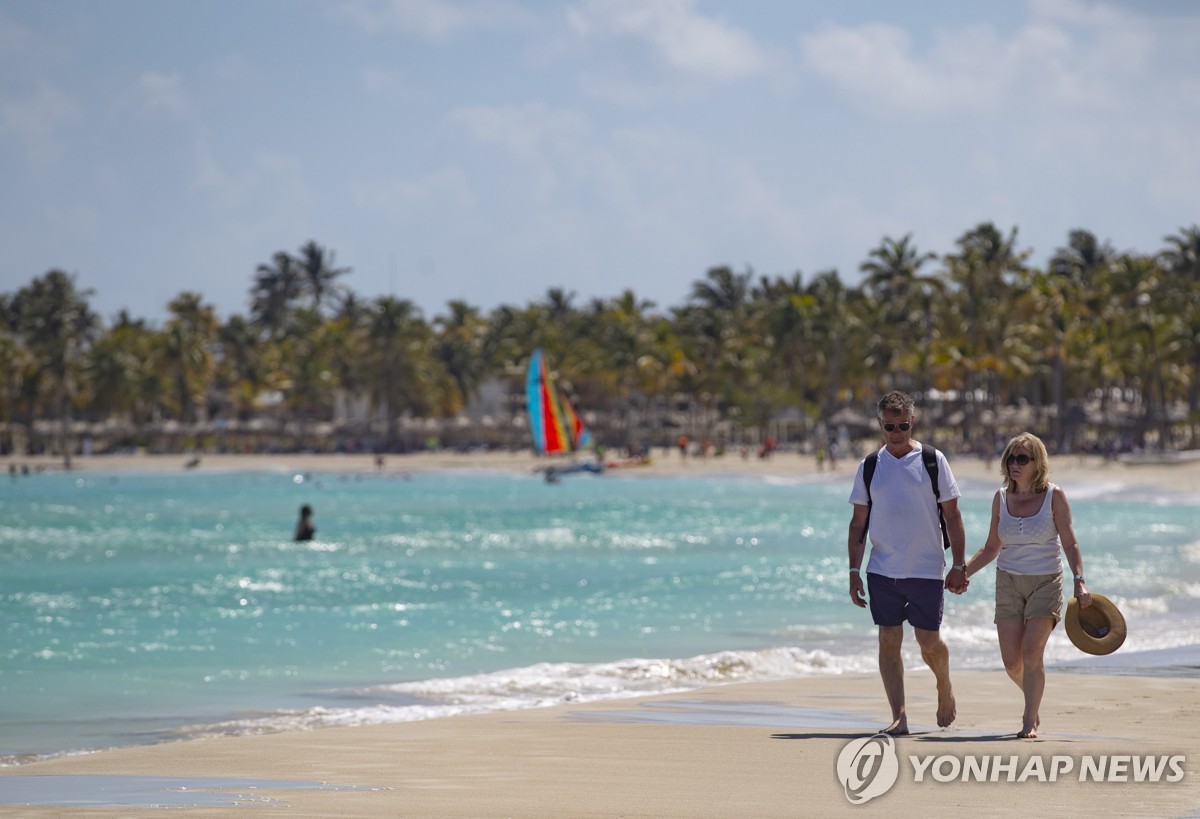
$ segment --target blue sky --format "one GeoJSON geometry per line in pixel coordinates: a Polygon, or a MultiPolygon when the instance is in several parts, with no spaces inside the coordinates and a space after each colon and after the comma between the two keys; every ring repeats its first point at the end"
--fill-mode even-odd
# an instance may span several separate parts
{"type": "Polygon", "coordinates": [[[838,270],[845,282],[859,281],[858,266],[883,238],[912,234],[920,251],[951,252],[956,238],[984,220],[1011,229],[1040,265],[1080,226],[1124,251],[1157,252],[1163,236],[1200,220],[1200,3],[1156,1],[1031,0],[1027,2],[800,2],[796,0],[261,0],[235,3],[176,0],[0,0],[0,292],[12,292],[52,268],[73,273],[105,321],[122,308],[157,323],[180,291],[197,290],[225,317],[246,310],[255,267],[315,239],[354,271],[342,281],[366,299],[390,293],[412,300],[432,319],[454,298],[482,308],[540,300],[554,286],[575,293],[577,305],[630,290],[664,310],[685,303],[692,284],[717,264],[770,276],[838,270]]]}

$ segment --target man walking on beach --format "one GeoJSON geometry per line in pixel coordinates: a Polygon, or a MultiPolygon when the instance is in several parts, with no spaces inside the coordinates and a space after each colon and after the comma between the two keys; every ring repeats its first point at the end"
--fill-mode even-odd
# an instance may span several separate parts
{"type": "Polygon", "coordinates": [[[869,530],[872,551],[866,568],[866,591],[873,620],[878,627],[880,672],[894,721],[883,732],[893,735],[907,734],[902,647],[905,621],[912,625],[923,658],[936,677],[938,697],[937,724],[946,728],[957,716],[949,672],[949,650],[939,633],[943,612],[944,589],[962,594],[968,583],[965,572],[965,532],[957,500],[961,493],[943,454],[935,450],[936,459],[927,459],[926,447],[911,437],[916,415],[912,398],[901,392],[890,392],[878,402],[878,415],[884,446],[860,463],[850,498],[853,508],[848,540],[851,602],[865,608],[863,569],[865,537],[869,530]],[[946,540],[953,564],[943,583],[946,540]]]}

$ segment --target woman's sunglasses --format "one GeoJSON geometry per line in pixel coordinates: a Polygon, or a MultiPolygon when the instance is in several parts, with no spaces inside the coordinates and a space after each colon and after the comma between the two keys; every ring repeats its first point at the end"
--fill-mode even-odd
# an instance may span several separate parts
{"type": "Polygon", "coordinates": [[[902,431],[907,431],[911,428],[911,424],[908,422],[900,422],[899,424],[887,423],[883,423],[883,429],[887,432],[894,432],[897,428],[902,431]]]}
{"type": "Polygon", "coordinates": [[[1014,463],[1023,466],[1027,465],[1031,460],[1030,456],[1022,453],[1008,456],[1006,460],[1006,465],[1011,465],[1014,463]]]}

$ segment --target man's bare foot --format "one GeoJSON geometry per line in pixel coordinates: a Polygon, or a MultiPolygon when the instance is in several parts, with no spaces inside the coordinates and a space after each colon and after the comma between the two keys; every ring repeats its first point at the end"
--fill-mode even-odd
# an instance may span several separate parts
{"type": "Polygon", "coordinates": [[[1037,727],[1035,726],[1028,728],[1023,728],[1017,735],[1018,738],[1037,738],[1037,727]]]}
{"type": "Polygon", "coordinates": [[[956,703],[952,692],[948,691],[944,694],[939,690],[938,698],[937,723],[939,727],[947,727],[952,724],[956,717],[956,703]]]}
{"type": "Polygon", "coordinates": [[[896,720],[889,726],[881,731],[881,733],[893,736],[899,736],[908,735],[909,731],[907,727],[907,721],[905,715],[896,720]]]}

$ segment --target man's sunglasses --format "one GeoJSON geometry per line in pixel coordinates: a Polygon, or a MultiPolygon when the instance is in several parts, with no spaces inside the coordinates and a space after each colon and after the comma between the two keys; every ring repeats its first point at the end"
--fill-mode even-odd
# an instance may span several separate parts
{"type": "Polygon", "coordinates": [[[1006,465],[1011,465],[1014,463],[1023,466],[1027,465],[1031,460],[1030,456],[1022,453],[1008,456],[1006,460],[1006,465]]]}
{"type": "Polygon", "coordinates": [[[897,428],[902,431],[908,431],[911,427],[911,422],[900,422],[899,424],[887,423],[882,424],[883,428],[886,432],[894,432],[897,428]]]}

